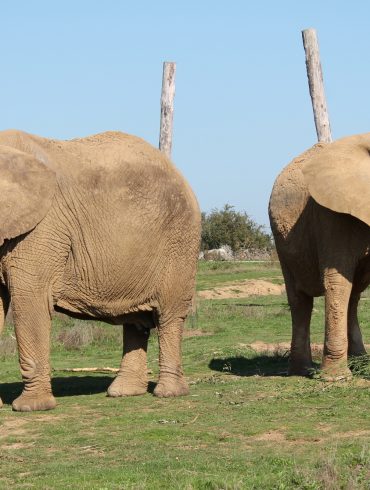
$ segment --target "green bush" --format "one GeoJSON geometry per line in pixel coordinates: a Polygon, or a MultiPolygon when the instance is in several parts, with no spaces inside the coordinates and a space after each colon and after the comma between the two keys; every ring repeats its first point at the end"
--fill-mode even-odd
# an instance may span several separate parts
{"type": "Polygon", "coordinates": [[[263,226],[257,224],[244,212],[235,211],[234,207],[226,203],[222,210],[214,209],[209,213],[202,212],[202,250],[208,250],[218,248],[223,245],[229,245],[234,252],[243,249],[266,249],[270,250],[272,246],[271,234],[266,233],[263,226]]]}

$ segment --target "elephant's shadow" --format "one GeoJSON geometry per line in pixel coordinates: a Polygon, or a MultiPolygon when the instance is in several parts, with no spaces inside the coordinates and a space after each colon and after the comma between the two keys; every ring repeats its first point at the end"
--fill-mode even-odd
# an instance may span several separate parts
{"type": "Polygon", "coordinates": [[[288,370],[289,356],[277,354],[273,356],[269,355],[257,355],[252,358],[247,358],[242,356],[222,358],[214,358],[210,361],[209,366],[210,369],[216,371],[233,374],[239,376],[282,376],[287,376],[288,370]]]}
{"type": "MultiPolygon", "coordinates": [[[[98,376],[91,375],[87,376],[53,377],[52,379],[52,387],[53,393],[56,397],[77,396],[94,394],[105,393],[114,378],[113,376],[98,376]]],[[[13,383],[5,383],[1,384],[1,397],[4,403],[9,404],[22,393],[23,383],[19,382],[15,382],[13,383]]],[[[152,393],[156,385],[157,384],[149,381],[148,392],[152,393]]]]}

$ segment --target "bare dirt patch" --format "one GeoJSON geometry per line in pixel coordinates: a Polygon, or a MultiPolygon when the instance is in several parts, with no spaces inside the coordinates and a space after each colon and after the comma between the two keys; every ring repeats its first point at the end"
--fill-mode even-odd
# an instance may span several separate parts
{"type": "MultiPolygon", "coordinates": [[[[250,348],[258,353],[279,354],[283,354],[290,350],[290,343],[286,342],[274,343],[266,343],[262,341],[256,341],[250,344],[239,343],[238,346],[244,348],[250,348]]],[[[312,354],[317,356],[322,355],[323,349],[323,344],[311,343],[311,348],[312,354]]],[[[370,344],[365,344],[365,347],[367,350],[370,349],[370,344]]]]}
{"type": "MultiPolygon", "coordinates": [[[[15,416],[11,418],[5,420],[0,423],[0,440],[6,439],[8,437],[14,437],[27,435],[28,437],[31,433],[33,438],[38,436],[35,433],[36,423],[42,422],[43,423],[52,422],[63,419],[65,417],[62,415],[48,415],[44,415],[39,417],[35,417],[31,419],[25,417],[23,418],[15,416]]],[[[16,444],[9,444],[8,447],[10,449],[16,449],[16,444]]]]}
{"type": "Polygon", "coordinates": [[[265,433],[256,436],[255,435],[253,439],[257,441],[282,442],[287,440],[285,434],[280,431],[276,430],[272,430],[265,433]]]}
{"type": "Polygon", "coordinates": [[[188,330],[185,329],[183,333],[183,337],[187,338],[192,337],[209,336],[213,334],[210,332],[203,332],[203,331],[198,329],[188,330]]]}
{"type": "Polygon", "coordinates": [[[1,445],[2,450],[12,450],[27,449],[34,446],[35,444],[35,442],[30,442],[32,443],[21,443],[3,444],[1,445]]]}
{"type": "Polygon", "coordinates": [[[28,421],[24,419],[18,418],[13,418],[15,419],[10,419],[6,420],[1,424],[0,425],[0,437],[1,439],[5,438],[9,436],[18,436],[26,434],[26,430],[22,428],[22,427],[28,423],[28,421]]]}
{"type": "Polygon", "coordinates": [[[338,433],[334,435],[334,438],[337,439],[343,439],[347,438],[354,439],[362,437],[368,437],[370,434],[370,430],[359,430],[355,431],[348,431],[344,433],[338,433]]]}
{"type": "Polygon", "coordinates": [[[277,284],[264,280],[247,280],[229,284],[228,286],[216,287],[210,290],[205,290],[198,293],[199,297],[205,299],[223,299],[240,298],[252,296],[280,295],[285,292],[285,286],[277,284]]]}
{"type": "Polygon", "coordinates": [[[267,432],[247,437],[246,440],[251,441],[265,442],[274,444],[275,443],[281,443],[293,445],[297,445],[308,442],[313,443],[323,443],[329,441],[329,440],[334,441],[341,439],[352,439],[364,437],[368,437],[370,433],[370,430],[365,430],[351,431],[340,433],[330,433],[330,427],[320,427],[321,433],[322,431],[321,437],[314,436],[310,437],[303,437],[287,438],[285,433],[280,430],[271,430],[267,432]]]}

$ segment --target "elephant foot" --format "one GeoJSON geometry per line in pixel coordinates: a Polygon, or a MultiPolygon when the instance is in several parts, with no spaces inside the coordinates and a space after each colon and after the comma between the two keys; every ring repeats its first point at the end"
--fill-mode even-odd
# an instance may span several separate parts
{"type": "Polygon", "coordinates": [[[308,362],[290,362],[288,370],[288,375],[291,376],[300,376],[307,377],[312,376],[313,369],[313,365],[311,361],[306,361],[308,362]]]}
{"type": "Polygon", "coordinates": [[[348,355],[350,357],[359,357],[367,355],[367,352],[365,348],[363,347],[359,347],[361,348],[349,348],[348,355]]]}
{"type": "Polygon", "coordinates": [[[29,393],[25,393],[20,395],[17,399],[13,401],[12,406],[13,410],[18,411],[26,412],[35,411],[42,411],[54,409],[56,406],[56,400],[52,394],[46,394],[34,395],[29,393]]]}
{"type": "Polygon", "coordinates": [[[348,367],[335,369],[336,368],[331,367],[329,368],[322,368],[319,372],[315,378],[321,380],[321,381],[330,382],[343,381],[350,380],[352,377],[352,373],[348,367]]]}
{"type": "Polygon", "coordinates": [[[154,391],[154,395],[158,397],[172,397],[188,395],[189,393],[189,387],[187,383],[184,378],[177,379],[171,378],[166,379],[160,379],[154,391]]]}
{"type": "Polygon", "coordinates": [[[3,403],[1,397],[0,400],[0,409],[3,405],[3,403]]]}
{"type": "Polygon", "coordinates": [[[135,381],[129,380],[127,375],[125,376],[117,376],[114,380],[109,387],[106,394],[110,397],[116,397],[135,396],[145,394],[147,393],[148,383],[146,379],[146,381],[140,380],[135,381]]]}

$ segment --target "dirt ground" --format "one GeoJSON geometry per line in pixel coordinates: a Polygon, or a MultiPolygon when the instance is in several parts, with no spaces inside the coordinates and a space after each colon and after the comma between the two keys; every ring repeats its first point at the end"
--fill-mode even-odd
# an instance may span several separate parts
{"type": "Polygon", "coordinates": [[[276,284],[263,280],[246,280],[231,284],[231,285],[213,288],[209,290],[200,291],[198,294],[200,298],[207,299],[218,299],[241,298],[251,296],[279,295],[285,292],[285,286],[276,284]]]}

